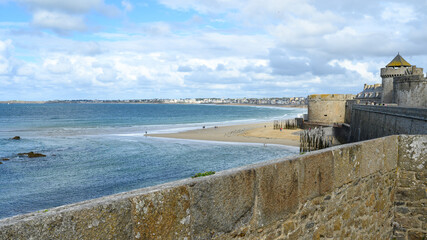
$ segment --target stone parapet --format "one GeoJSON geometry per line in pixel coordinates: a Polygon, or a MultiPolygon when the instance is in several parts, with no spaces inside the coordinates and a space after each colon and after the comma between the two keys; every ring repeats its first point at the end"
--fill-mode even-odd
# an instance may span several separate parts
{"type": "Polygon", "coordinates": [[[422,107],[427,108],[427,78],[424,78],[424,75],[412,75],[399,77],[394,78],[393,87],[393,102],[397,103],[399,106],[418,107],[422,107]]]}
{"type": "Polygon", "coordinates": [[[383,78],[391,78],[395,77],[402,76],[409,70],[406,70],[411,68],[406,67],[394,68],[388,67],[386,68],[381,68],[380,76],[383,78]]]}
{"type": "MultiPolygon", "coordinates": [[[[421,195],[401,195],[403,204],[412,214],[395,215],[394,199],[396,195],[396,188],[405,187],[401,169],[425,173],[425,152],[427,141],[425,136],[390,136],[377,139],[334,147],[297,156],[269,161],[220,172],[214,175],[201,178],[183,180],[51,209],[46,211],[17,216],[0,220],[0,239],[231,239],[317,239],[321,238],[388,239],[392,237],[394,231],[405,237],[415,234],[425,234],[426,220],[421,218],[423,209],[410,204],[420,204],[417,200],[421,195]],[[405,221],[409,221],[411,217],[417,217],[419,225],[407,227],[405,221]]],[[[418,184],[426,184],[425,174],[418,184]]]]}

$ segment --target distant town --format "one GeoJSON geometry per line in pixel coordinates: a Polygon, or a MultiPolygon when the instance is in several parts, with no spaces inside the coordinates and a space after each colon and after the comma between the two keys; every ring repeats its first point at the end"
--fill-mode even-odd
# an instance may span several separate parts
{"type": "Polygon", "coordinates": [[[297,105],[295,106],[307,105],[307,97],[284,97],[282,98],[196,98],[174,99],[144,99],[122,100],[84,100],[86,99],[78,100],[62,100],[40,101],[0,101],[0,103],[63,103],[125,103],[158,104],[222,104],[263,105],[297,105]]]}

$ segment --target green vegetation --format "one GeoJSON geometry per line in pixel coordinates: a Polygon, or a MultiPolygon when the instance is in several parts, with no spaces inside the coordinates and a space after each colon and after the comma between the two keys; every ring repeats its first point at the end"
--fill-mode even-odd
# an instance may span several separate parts
{"type": "Polygon", "coordinates": [[[205,176],[212,175],[216,173],[213,171],[209,171],[202,173],[198,173],[191,177],[194,178],[205,176]]]}

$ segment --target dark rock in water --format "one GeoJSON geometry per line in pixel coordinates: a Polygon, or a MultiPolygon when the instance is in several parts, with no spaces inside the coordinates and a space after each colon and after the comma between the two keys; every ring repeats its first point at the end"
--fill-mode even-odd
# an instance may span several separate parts
{"type": "Polygon", "coordinates": [[[3,158],[0,160],[5,161],[11,160],[8,158],[3,158]]]}
{"type": "Polygon", "coordinates": [[[21,139],[20,136],[16,136],[11,139],[13,140],[20,140],[21,139]]]}
{"type": "Polygon", "coordinates": [[[18,153],[18,156],[25,156],[25,155],[29,157],[30,158],[42,157],[46,157],[46,155],[39,153],[29,152],[27,153],[18,153]]]}
{"type": "Polygon", "coordinates": [[[1,161],[0,164],[3,164],[1,161]]]}
{"type": "Polygon", "coordinates": [[[29,158],[40,157],[46,157],[46,155],[39,153],[37,153],[29,152],[28,155],[29,158]]]}

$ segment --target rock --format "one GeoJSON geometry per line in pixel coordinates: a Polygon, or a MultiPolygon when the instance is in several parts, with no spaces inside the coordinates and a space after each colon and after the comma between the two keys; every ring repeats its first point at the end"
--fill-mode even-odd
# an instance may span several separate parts
{"type": "Polygon", "coordinates": [[[21,139],[20,136],[16,136],[11,139],[13,140],[20,140],[21,139]]]}
{"type": "Polygon", "coordinates": [[[46,155],[39,153],[29,152],[27,153],[18,153],[18,156],[25,156],[25,155],[29,157],[30,158],[42,157],[46,157],[46,155]]]}
{"type": "Polygon", "coordinates": [[[8,158],[3,158],[0,160],[5,161],[11,160],[8,158]]]}
{"type": "Polygon", "coordinates": [[[0,164],[3,164],[1,161],[0,164]]]}

